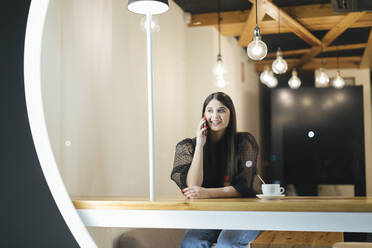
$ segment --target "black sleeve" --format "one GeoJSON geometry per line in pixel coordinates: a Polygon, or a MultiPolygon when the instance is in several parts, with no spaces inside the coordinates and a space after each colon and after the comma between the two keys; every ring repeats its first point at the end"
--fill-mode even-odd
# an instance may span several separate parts
{"type": "Polygon", "coordinates": [[[232,186],[244,197],[253,197],[257,194],[253,189],[253,181],[256,174],[257,163],[258,151],[258,145],[254,137],[249,133],[239,133],[238,138],[237,158],[238,168],[238,172],[237,174],[232,182],[232,186]]]}
{"type": "Polygon", "coordinates": [[[176,149],[173,167],[173,169],[171,173],[171,179],[177,184],[180,189],[186,188],[187,187],[186,183],[186,179],[188,171],[192,162],[193,157],[194,153],[194,143],[192,139],[184,139],[176,145],[176,149]]]}

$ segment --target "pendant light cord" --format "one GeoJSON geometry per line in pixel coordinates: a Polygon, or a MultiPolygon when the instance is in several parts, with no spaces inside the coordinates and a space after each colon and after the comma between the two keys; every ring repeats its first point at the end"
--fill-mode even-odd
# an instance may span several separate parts
{"type": "Polygon", "coordinates": [[[280,8],[278,8],[278,34],[280,34],[280,8]]]}
{"type": "Polygon", "coordinates": [[[221,19],[220,14],[220,0],[218,0],[218,42],[219,52],[219,56],[221,56],[221,41],[220,26],[221,19]]]}
{"type": "Polygon", "coordinates": [[[338,46],[336,46],[336,53],[337,65],[337,69],[339,73],[339,57],[338,50],[338,46]]]}
{"type": "MultiPolygon", "coordinates": [[[[321,59],[321,67],[324,68],[324,65],[323,56],[320,56],[321,59]]],[[[321,43],[321,50],[320,55],[323,53],[323,46],[321,43]]]]}
{"type": "Polygon", "coordinates": [[[256,7],[255,5],[256,9],[256,26],[258,26],[258,16],[257,18],[258,14],[258,9],[257,4],[258,6],[257,1],[258,0],[255,0],[255,3],[256,7]]]}

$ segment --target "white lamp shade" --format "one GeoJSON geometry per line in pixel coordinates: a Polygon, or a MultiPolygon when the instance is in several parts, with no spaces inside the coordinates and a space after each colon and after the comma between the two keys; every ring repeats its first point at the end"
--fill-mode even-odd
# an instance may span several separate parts
{"type": "Polygon", "coordinates": [[[128,0],[128,10],[134,13],[147,15],[146,14],[156,15],[157,14],[161,14],[165,12],[169,9],[168,0],[128,0]]]}

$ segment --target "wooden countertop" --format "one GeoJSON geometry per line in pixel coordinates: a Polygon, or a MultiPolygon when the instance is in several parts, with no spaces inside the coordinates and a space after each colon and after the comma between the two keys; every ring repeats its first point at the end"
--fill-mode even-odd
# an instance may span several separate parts
{"type": "Polygon", "coordinates": [[[77,210],[87,209],[144,210],[188,210],[211,211],[268,211],[291,212],[372,212],[372,197],[302,197],[290,196],[280,200],[276,200],[264,201],[257,198],[234,198],[212,199],[158,199],[152,202],[144,198],[103,197],[72,197],[73,203],[77,210]]]}

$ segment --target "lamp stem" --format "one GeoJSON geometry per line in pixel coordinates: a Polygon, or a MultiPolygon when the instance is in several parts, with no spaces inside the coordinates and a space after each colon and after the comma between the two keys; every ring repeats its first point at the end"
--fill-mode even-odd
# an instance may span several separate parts
{"type": "Polygon", "coordinates": [[[147,43],[147,71],[148,93],[148,122],[149,144],[149,165],[150,197],[150,201],[155,201],[155,174],[154,176],[155,171],[154,166],[155,168],[154,144],[154,131],[153,96],[153,84],[152,61],[152,29],[151,31],[152,16],[149,12],[146,15],[147,27],[146,25],[147,43]]]}

